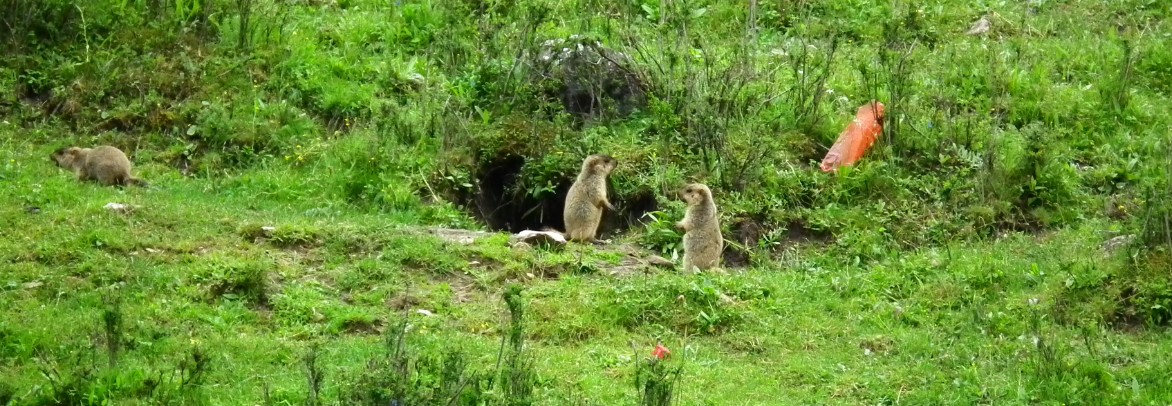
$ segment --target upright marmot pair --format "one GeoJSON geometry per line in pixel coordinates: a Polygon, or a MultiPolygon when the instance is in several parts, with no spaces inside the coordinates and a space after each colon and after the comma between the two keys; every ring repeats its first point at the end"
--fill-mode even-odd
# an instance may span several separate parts
{"type": "Polygon", "coordinates": [[[55,151],[50,157],[57,166],[71,170],[76,173],[78,181],[95,181],[103,185],[127,186],[126,185],[148,186],[147,182],[131,176],[131,163],[125,154],[116,147],[104,145],[93,148],[65,147],[55,151]]]}
{"type": "MultiPolygon", "coordinates": [[[[616,210],[606,197],[606,179],[617,166],[617,161],[608,155],[591,155],[584,160],[580,173],[568,192],[563,213],[567,238],[573,241],[594,243],[604,208],[616,210]]],[[[710,189],[705,185],[696,183],[687,185],[681,194],[688,207],[684,219],[676,225],[685,231],[684,242],[684,271],[689,272],[705,270],[718,265],[723,248],[723,241],[720,231],[718,212],[710,189]]]]}

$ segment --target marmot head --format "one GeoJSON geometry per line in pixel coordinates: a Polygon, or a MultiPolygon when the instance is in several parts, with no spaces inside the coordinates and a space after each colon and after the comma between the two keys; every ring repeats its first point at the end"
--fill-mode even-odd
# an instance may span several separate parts
{"type": "Polygon", "coordinates": [[[681,194],[683,199],[689,206],[701,204],[711,200],[712,198],[711,191],[706,185],[698,183],[692,183],[685,186],[681,194]]]}
{"type": "Polygon", "coordinates": [[[605,175],[610,174],[617,166],[617,160],[607,155],[598,154],[589,156],[583,161],[582,172],[585,173],[591,173],[605,175]]]}
{"type": "Polygon", "coordinates": [[[65,168],[72,168],[73,165],[77,158],[78,153],[80,152],[80,148],[76,147],[63,147],[56,150],[50,157],[52,162],[53,162],[60,167],[65,168]]]}

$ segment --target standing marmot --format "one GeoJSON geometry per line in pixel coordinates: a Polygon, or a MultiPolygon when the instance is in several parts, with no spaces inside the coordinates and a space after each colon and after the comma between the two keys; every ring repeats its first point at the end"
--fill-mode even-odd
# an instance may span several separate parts
{"type": "Polygon", "coordinates": [[[607,200],[606,189],[608,175],[617,167],[617,160],[607,155],[596,154],[588,157],[583,162],[580,173],[569,190],[566,198],[563,216],[565,224],[567,238],[574,241],[585,242],[594,242],[601,220],[603,207],[613,210],[617,209],[607,200]]]}
{"type": "Polygon", "coordinates": [[[684,230],[684,272],[689,273],[708,269],[718,265],[723,251],[723,241],[720,228],[718,212],[710,188],[703,184],[695,183],[686,186],[683,190],[682,195],[687,204],[686,217],[675,226],[684,230]]]}
{"type": "Polygon", "coordinates": [[[103,185],[110,185],[123,186],[128,185],[149,186],[145,182],[130,175],[131,163],[125,154],[116,147],[103,145],[93,148],[66,147],[56,150],[51,156],[51,160],[61,167],[74,171],[79,181],[96,181],[103,185]]]}

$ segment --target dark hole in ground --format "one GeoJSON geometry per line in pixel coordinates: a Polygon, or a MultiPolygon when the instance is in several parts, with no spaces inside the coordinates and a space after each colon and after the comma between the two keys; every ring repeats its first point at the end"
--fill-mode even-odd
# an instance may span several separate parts
{"type": "Polygon", "coordinates": [[[54,94],[51,87],[46,84],[40,83],[26,83],[19,85],[18,93],[21,100],[28,104],[38,106],[42,105],[53,98],[54,94]]]}
{"type": "MultiPolygon", "coordinates": [[[[523,185],[518,185],[520,174],[526,160],[519,156],[506,156],[479,168],[477,176],[478,188],[472,197],[461,203],[471,208],[475,217],[484,222],[490,229],[515,233],[525,230],[541,230],[548,227],[561,231],[565,230],[563,217],[564,201],[574,179],[564,179],[556,187],[552,196],[540,199],[530,196],[523,185]]],[[[620,210],[616,213],[605,209],[599,231],[600,238],[605,238],[638,224],[644,214],[657,209],[657,200],[652,192],[642,192],[623,198],[616,197],[611,189],[607,191],[612,203],[620,210]]]]}
{"type": "Polygon", "coordinates": [[[618,208],[619,212],[604,211],[600,233],[603,238],[609,238],[618,232],[643,225],[643,215],[658,209],[658,202],[653,191],[645,190],[641,191],[617,201],[613,201],[615,195],[612,190],[608,190],[608,196],[612,196],[612,203],[618,208]]]}
{"type": "MultiPolygon", "coordinates": [[[[725,236],[740,246],[727,243],[722,256],[724,266],[734,268],[747,266],[751,263],[753,251],[757,249],[761,240],[767,236],[766,228],[762,225],[765,221],[763,215],[751,216],[745,216],[736,218],[730,225],[731,235],[725,236]]],[[[810,229],[803,220],[798,219],[787,222],[784,227],[784,232],[777,241],[776,250],[801,244],[821,244],[831,242],[833,237],[830,231],[810,229]]]]}
{"type": "Polygon", "coordinates": [[[803,243],[827,243],[833,240],[833,234],[827,230],[818,230],[810,228],[804,221],[799,219],[791,221],[786,224],[786,231],[784,235],[783,245],[791,245],[803,243]]]}
{"type": "Polygon", "coordinates": [[[748,266],[751,261],[751,252],[758,244],[758,242],[763,235],[763,228],[760,224],[760,220],[752,217],[741,217],[734,220],[730,227],[732,238],[738,245],[730,244],[726,243],[724,251],[722,253],[722,261],[725,267],[737,268],[748,266]]]}
{"type": "Polygon", "coordinates": [[[479,169],[477,176],[477,192],[473,198],[475,202],[475,215],[493,230],[508,230],[512,232],[520,231],[525,228],[521,220],[526,216],[518,208],[522,203],[523,191],[517,191],[514,187],[525,162],[524,158],[519,156],[506,156],[493,161],[479,169]]]}
{"type": "Polygon", "coordinates": [[[1160,294],[1146,293],[1138,291],[1133,286],[1126,286],[1121,289],[1117,301],[1120,306],[1109,315],[1108,320],[1112,328],[1120,331],[1131,332],[1139,332],[1151,327],[1165,327],[1172,323],[1172,311],[1163,306],[1152,306],[1151,303],[1165,303],[1172,301],[1172,297],[1160,294]]]}

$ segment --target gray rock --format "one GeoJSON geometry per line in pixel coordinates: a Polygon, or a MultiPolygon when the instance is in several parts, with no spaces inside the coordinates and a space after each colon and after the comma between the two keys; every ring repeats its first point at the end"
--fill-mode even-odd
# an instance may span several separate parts
{"type": "Polygon", "coordinates": [[[1135,236],[1131,234],[1126,235],[1122,235],[1114,237],[1104,242],[1103,248],[1108,254],[1113,253],[1118,250],[1118,249],[1127,245],[1133,240],[1135,236]]]}
{"type": "Polygon", "coordinates": [[[567,38],[551,39],[542,43],[536,55],[531,55],[528,59],[537,81],[548,86],[553,95],[560,98],[567,112],[583,116],[596,116],[612,105],[622,117],[645,104],[646,83],[638,73],[632,60],[627,54],[610,49],[598,41],[579,35],[573,35],[567,38]]]}
{"type": "Polygon", "coordinates": [[[123,214],[129,213],[138,207],[126,204],[111,202],[104,206],[105,210],[106,209],[116,213],[123,214]]]}
{"type": "Polygon", "coordinates": [[[983,16],[973,24],[970,28],[966,33],[968,35],[983,35],[989,32],[991,28],[991,23],[987,16],[983,16]]]}
{"type": "Polygon", "coordinates": [[[649,265],[665,268],[672,268],[676,265],[672,261],[657,255],[650,255],[645,258],[649,265]]]}

